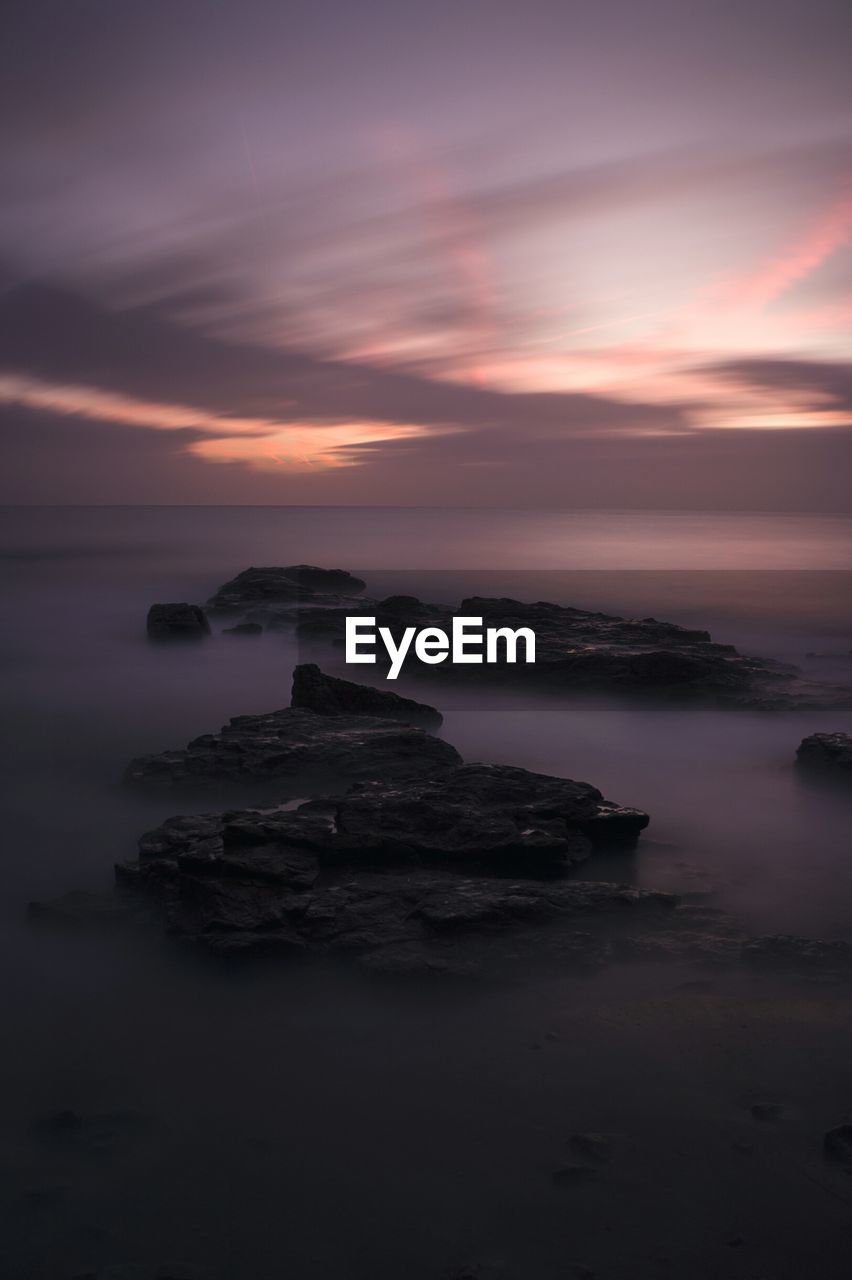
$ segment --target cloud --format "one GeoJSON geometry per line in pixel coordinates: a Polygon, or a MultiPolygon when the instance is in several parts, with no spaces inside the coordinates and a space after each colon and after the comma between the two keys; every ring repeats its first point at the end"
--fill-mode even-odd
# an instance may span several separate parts
{"type": "MultiPolygon", "coordinates": [[[[280,351],[254,344],[225,342],[175,322],[161,306],[111,311],[70,291],[32,283],[9,291],[0,300],[0,369],[9,375],[34,379],[55,387],[90,388],[100,396],[109,393],[138,402],[132,412],[142,419],[145,403],[162,427],[188,425],[195,409],[197,424],[211,435],[226,434],[230,418],[234,435],[262,434],[287,424],[333,429],[347,423],[365,422],[479,433],[479,445],[487,454],[489,434],[497,429],[520,429],[527,440],[605,432],[684,430],[687,425],[676,407],[661,407],[581,393],[508,393],[425,378],[353,362],[322,360],[298,351],[280,351]]],[[[85,401],[79,393],[74,401],[82,411],[85,401]]]]}
{"type": "Polygon", "coordinates": [[[852,238],[852,184],[847,182],[842,190],[812,216],[789,243],[768,261],[731,284],[725,291],[726,299],[730,305],[759,308],[770,304],[799,282],[805,279],[852,238]]]}
{"type": "Polygon", "coordinates": [[[0,503],[64,503],[372,505],[647,508],[797,511],[850,511],[848,476],[852,467],[852,429],[792,431],[778,435],[742,430],[628,438],[605,436],[531,443],[521,432],[499,431],[485,453],[466,435],[364,446],[365,466],[297,474],[280,471],[257,471],[239,463],[214,467],[187,448],[199,438],[188,430],[162,431],[0,406],[0,431],[4,460],[0,481],[0,503]]]}
{"type": "Polygon", "coordinates": [[[820,361],[790,358],[753,358],[724,361],[708,366],[716,376],[739,385],[775,392],[802,395],[810,402],[815,410],[831,406],[852,416],[852,362],[820,361]]]}

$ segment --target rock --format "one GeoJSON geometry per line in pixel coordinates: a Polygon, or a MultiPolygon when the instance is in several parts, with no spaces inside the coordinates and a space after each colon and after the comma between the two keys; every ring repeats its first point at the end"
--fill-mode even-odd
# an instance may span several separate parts
{"type": "Polygon", "coordinates": [[[556,881],[552,876],[609,844],[632,845],[649,820],[645,813],[611,804],[590,784],[537,774],[511,766],[463,765],[454,749],[420,730],[365,716],[325,715],[296,707],[264,717],[244,717],[186,749],[134,763],[134,780],[248,777],[292,778],[294,771],[324,764],[336,783],[347,771],[374,779],[355,782],[345,794],[293,804],[172,818],[140,839],[138,862],[115,868],[118,882],[151,893],[170,932],[228,957],[266,953],[339,952],[375,958],[368,965],[380,972],[468,972],[478,964],[477,945],[466,948],[469,937],[521,933],[562,963],[603,963],[609,954],[606,942],[585,933],[557,931],[543,945],[534,933],[562,918],[629,907],[671,911],[677,899],[608,883],[556,881]],[[528,878],[510,880],[509,870],[528,878]]]}
{"type": "Polygon", "coordinates": [[[186,748],[141,757],[130,762],[124,778],[131,784],[203,787],[227,781],[243,784],[324,780],[323,789],[353,780],[378,778],[399,779],[432,774],[456,765],[461,760],[453,746],[418,729],[384,718],[361,716],[330,716],[299,708],[287,708],[264,715],[234,717],[218,734],[206,734],[190,742],[186,748]]]}
{"type": "MultiPolygon", "coordinates": [[[[138,863],[116,869],[118,880],[153,894],[170,932],[224,954],[339,952],[356,955],[382,951],[376,967],[413,972],[464,971],[477,957],[459,950],[460,940],[491,935],[532,934],[563,918],[623,912],[627,908],[672,913],[676,898],[615,884],[538,878],[543,864],[548,869],[592,851],[596,809],[606,804],[592,787],[501,767],[461,766],[441,774],[447,783],[430,791],[419,781],[357,786],[341,798],[307,802],[299,806],[173,818],[140,839],[138,863]],[[527,880],[488,873],[490,861],[506,869],[511,855],[527,880]],[[538,841],[535,824],[546,821],[552,828],[538,841]],[[405,822],[405,796],[409,794],[412,828],[405,822]],[[428,816],[420,833],[421,804],[428,816]],[[441,795],[445,789],[447,810],[441,810],[441,795]]],[[[587,935],[556,930],[546,944],[553,958],[574,962],[587,951],[600,964],[603,944],[587,935]]],[[[544,947],[536,934],[533,950],[544,947]]]]}
{"type": "MultiPolygon", "coordinates": [[[[322,865],[366,867],[434,863],[465,871],[483,866],[512,867],[535,876],[586,859],[596,845],[607,846],[616,812],[623,815],[622,841],[634,842],[649,818],[638,810],[619,810],[590,785],[541,775],[510,766],[462,765],[441,770],[434,779],[416,777],[391,783],[355,783],[343,796],[305,802],[294,809],[288,805],[173,818],[140,838],[140,864],[169,863],[185,871],[283,883],[302,888],[315,878],[314,858],[322,865]]],[[[519,899],[514,910],[522,912],[524,903],[519,899]]]]}
{"type": "Polygon", "coordinates": [[[483,877],[469,883],[444,872],[358,875],[350,878],[332,877],[309,892],[289,893],[273,885],[180,876],[170,886],[166,916],[168,931],[223,954],[317,952],[359,956],[378,953],[377,965],[397,972],[466,971],[469,959],[514,934],[582,913],[619,912],[629,905],[655,912],[672,906],[659,895],[599,882],[552,884],[535,887],[483,877]],[[519,898],[524,898],[524,911],[516,911],[519,898]]]}
{"type": "Polygon", "coordinates": [[[286,567],[282,572],[288,577],[314,592],[325,593],[335,593],[349,595],[358,595],[366,589],[366,582],[347,571],[336,569],[328,569],[302,564],[286,567]]]}
{"type": "Polygon", "coordinates": [[[147,634],[149,639],[158,641],[165,640],[199,640],[210,634],[210,627],[203,609],[196,605],[185,603],[156,603],[150,607],[147,617],[147,634]]]}
{"type": "Polygon", "coordinates": [[[257,636],[263,633],[263,625],[257,622],[244,622],[228,628],[223,628],[222,635],[249,636],[257,636]]]}
{"type": "Polygon", "coordinates": [[[318,594],[328,593],[353,597],[365,590],[366,583],[348,572],[337,569],[330,570],[308,565],[296,565],[285,567],[252,567],[240,573],[217,590],[208,603],[212,609],[223,611],[240,610],[258,604],[310,601],[318,594]]]}
{"type": "Polygon", "coordinates": [[[379,689],[327,675],[315,664],[301,664],[294,669],[291,706],[308,709],[323,715],[355,714],[380,716],[429,729],[439,728],[444,718],[434,707],[400,696],[393,692],[379,689]]]}
{"type": "Polygon", "coordinates": [[[832,778],[852,781],[852,735],[840,732],[821,732],[809,736],[803,739],[797,751],[796,764],[804,770],[832,778]]]}
{"type": "Polygon", "coordinates": [[[852,1124],[842,1124],[827,1131],[824,1136],[823,1143],[824,1152],[828,1158],[847,1165],[852,1165],[852,1124]]]}
{"type": "Polygon", "coordinates": [[[450,857],[454,862],[485,857],[490,861],[569,865],[587,858],[595,844],[633,844],[650,819],[644,812],[612,805],[590,784],[533,773],[513,766],[465,764],[432,778],[414,779],[404,789],[380,782],[354,787],[339,801],[336,812],[338,845],[348,848],[370,848],[382,852],[409,850],[425,859],[450,857]]]}
{"type": "Polygon", "coordinates": [[[709,633],[650,618],[630,619],[539,602],[530,604],[503,598],[469,597],[456,609],[422,602],[413,597],[390,597],[360,610],[302,607],[297,610],[297,635],[305,646],[339,645],[343,642],[345,617],[359,612],[376,617],[376,625],[387,627],[397,639],[405,627],[433,625],[450,632],[454,616],[482,617],[484,626],[530,627],[536,633],[536,662],[456,667],[449,663],[417,669],[421,675],[440,680],[459,679],[526,687],[549,693],[579,691],[608,692],[684,701],[705,701],[715,705],[760,707],[770,709],[804,705],[821,706],[852,702],[852,690],[805,682],[793,668],[776,662],[740,654],[733,646],[713,642],[709,633]]]}

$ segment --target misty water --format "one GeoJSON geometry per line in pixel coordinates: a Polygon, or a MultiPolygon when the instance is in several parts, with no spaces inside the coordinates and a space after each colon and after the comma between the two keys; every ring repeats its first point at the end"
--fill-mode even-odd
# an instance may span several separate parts
{"type": "MultiPolygon", "coordinates": [[[[852,1182],[821,1160],[822,1131],[852,1116],[852,1003],[845,989],[650,964],[612,967],[595,976],[524,974],[505,984],[383,983],[339,966],[268,966],[235,973],[179,952],[157,933],[66,937],[28,927],[26,902],[72,889],[109,889],[113,862],[133,857],[137,836],[177,810],[174,798],[133,794],[119,784],[126,760],[218,728],[229,716],[286,706],[296,649],[281,634],[179,647],[148,645],[143,620],[152,600],[199,600],[247,565],[310,563],[360,572],[376,596],[404,590],[431,600],[502,594],[708,627],[716,639],[800,665],[815,678],[852,682],[852,521],[849,517],[448,510],[107,507],[0,511],[5,624],[2,633],[4,815],[2,1137],[0,1193],[7,1225],[2,1274],[16,1280],[84,1275],[145,1276],[174,1261],[218,1280],[494,1276],[555,1280],[586,1266],[602,1277],[847,1275],[852,1182]],[[619,1158],[595,1186],[559,1191],[550,1181],[577,1129],[618,1133],[619,1158]],[[44,1119],[67,1110],[94,1118],[102,1137],[84,1145],[45,1130],[44,1119]],[[783,1124],[755,1126],[750,1102],[767,1098],[783,1106],[783,1124]]],[[[613,800],[646,808],[653,819],[634,856],[596,858],[581,874],[678,891],[731,911],[747,931],[852,939],[852,798],[800,782],[791,764],[801,737],[821,729],[852,731],[851,711],[766,713],[580,701],[549,705],[490,691],[407,680],[398,687],[444,709],[443,735],[468,759],[506,763],[592,782],[613,800]]],[[[206,807],[228,806],[225,790],[206,807]]]]}

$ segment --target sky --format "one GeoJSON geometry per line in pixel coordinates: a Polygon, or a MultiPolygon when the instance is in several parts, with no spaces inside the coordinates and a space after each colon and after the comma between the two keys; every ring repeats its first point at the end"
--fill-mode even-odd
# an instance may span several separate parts
{"type": "Polygon", "coordinates": [[[0,114],[5,194],[0,212],[0,502],[440,504],[810,510],[852,510],[852,6],[832,0],[601,0],[593,5],[561,0],[315,0],[311,4],[274,0],[10,0],[0,56],[0,114]]]}

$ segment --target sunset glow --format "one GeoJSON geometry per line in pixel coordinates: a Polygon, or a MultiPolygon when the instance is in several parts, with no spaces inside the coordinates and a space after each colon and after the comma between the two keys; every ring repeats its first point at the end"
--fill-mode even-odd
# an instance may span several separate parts
{"type": "MultiPolygon", "coordinates": [[[[528,501],[562,499],[557,474],[573,476],[574,500],[629,502],[634,465],[602,468],[599,445],[614,438],[641,444],[647,470],[660,476],[656,501],[677,504],[697,481],[686,453],[672,470],[664,442],[725,434],[731,457],[759,436],[768,463],[772,436],[852,439],[852,392],[848,372],[852,310],[852,110],[841,10],[777,13],[761,0],[751,9],[650,5],[642,16],[614,0],[597,12],[543,4],[533,14],[476,0],[446,26],[408,8],[350,25],[330,43],[321,19],[305,14],[291,31],[274,7],[222,5],[222,23],[202,25],[150,15],[138,42],[116,15],[110,39],[132,53],[120,74],[100,46],[72,43],[78,83],[91,84],[102,105],[93,118],[70,84],[54,83],[27,49],[41,37],[22,28],[6,82],[20,109],[8,143],[10,200],[2,222],[0,399],[21,442],[33,439],[21,414],[35,414],[49,433],[115,429],[127,459],[153,431],[163,469],[178,458],[187,496],[226,498],[229,475],[244,497],[275,501],[430,501],[498,502],[511,499],[520,465],[528,501]],[[439,91],[426,66],[442,67],[439,91]],[[64,120],[61,141],[47,120],[64,120]]],[[[699,488],[724,507],[729,473],[720,443],[699,488]]],[[[40,493],[50,472],[44,451],[34,472],[40,493]]],[[[781,486],[796,501],[796,466],[781,486]]]]}

